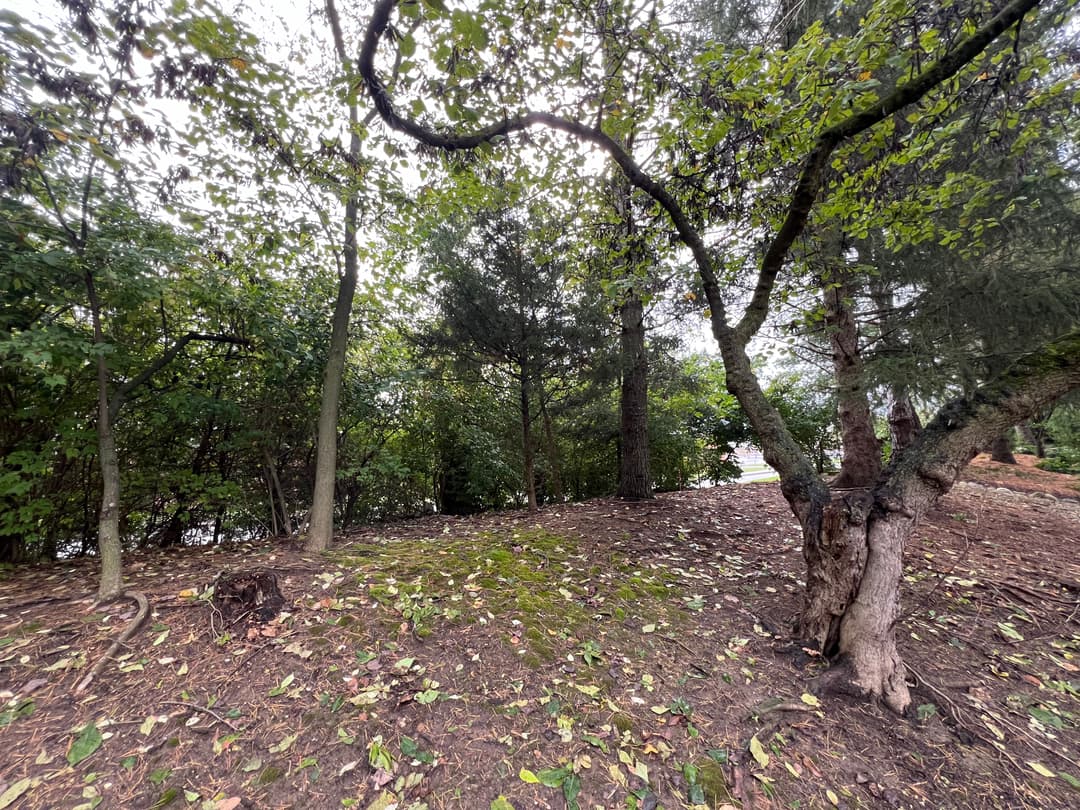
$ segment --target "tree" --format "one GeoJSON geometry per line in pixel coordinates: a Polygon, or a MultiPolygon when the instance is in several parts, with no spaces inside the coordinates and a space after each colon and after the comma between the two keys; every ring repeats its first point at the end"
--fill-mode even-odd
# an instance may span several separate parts
{"type": "MultiPolygon", "coordinates": [[[[889,4],[874,5],[856,38],[818,43],[819,27],[765,65],[761,51],[734,58],[719,45],[701,56],[713,75],[702,76],[706,93],[686,93],[686,131],[671,134],[700,142],[699,155],[719,143],[732,128],[730,118],[711,114],[709,90],[727,81],[747,87],[745,98],[758,99],[745,77],[764,67],[780,90],[745,115],[774,125],[771,142],[782,146],[786,166],[797,169],[788,201],[758,223],[767,232],[747,307],[738,322],[730,320],[718,259],[703,237],[711,218],[707,209],[684,207],[676,183],[658,180],[600,128],[582,120],[548,112],[522,111],[470,132],[437,130],[398,113],[376,69],[375,58],[397,0],[379,0],[375,6],[357,66],[385,124],[427,145],[446,150],[472,149],[537,126],[569,135],[608,154],[635,187],[648,194],[667,215],[676,234],[692,254],[710,310],[712,329],[724,362],[728,389],[738,398],[762,444],[766,460],[780,472],[782,492],[802,525],[808,570],[806,603],[799,623],[799,634],[842,664],[833,670],[837,679],[904,712],[911,702],[894,634],[904,545],[918,520],[953,483],[964,465],[989,439],[1080,384],[1080,333],[1071,333],[1022,358],[969,396],[946,405],[912,444],[892,458],[889,465],[854,489],[831,491],[762,390],[747,353],[748,343],[767,320],[791,248],[804,232],[820,200],[845,182],[844,160],[859,152],[880,155],[879,135],[906,114],[922,127],[932,127],[938,113],[922,116],[914,105],[949,111],[954,78],[979,76],[987,50],[1038,5],[1038,0],[1016,0],[989,17],[972,8],[959,15],[919,17],[935,30],[929,37],[921,26],[898,28],[889,4]],[[835,69],[822,94],[809,85],[797,104],[783,91],[805,66],[819,61],[835,69]],[[891,87],[873,79],[873,71],[895,57],[898,77],[891,87]],[[894,49],[893,31],[903,32],[902,51],[894,49]]],[[[1052,92],[1061,92],[1062,84],[1046,77],[1052,92]]],[[[454,99],[469,98],[460,82],[454,99]]]]}
{"type": "MultiPolygon", "coordinates": [[[[337,444],[339,404],[348,338],[349,323],[358,277],[357,229],[360,199],[354,180],[346,193],[341,275],[333,312],[329,351],[324,371],[317,437],[317,457],[310,523],[304,548],[309,551],[323,551],[330,545],[334,527],[334,501],[337,467],[337,444]]],[[[333,0],[326,0],[326,11],[332,31],[334,48],[346,82],[346,101],[349,119],[349,137],[348,160],[354,166],[358,165],[361,149],[361,123],[359,117],[359,94],[354,85],[352,60],[348,55],[337,10],[333,0]]]]}
{"type": "Polygon", "coordinates": [[[114,322],[111,336],[107,318],[135,302],[161,298],[168,267],[190,260],[192,245],[165,226],[138,215],[128,200],[147,190],[133,182],[119,156],[127,144],[154,142],[156,135],[139,114],[149,90],[136,76],[131,63],[142,48],[152,48],[156,37],[135,4],[121,3],[108,11],[76,5],[70,8],[75,38],[70,44],[98,65],[98,75],[80,74],[43,42],[41,32],[18,20],[12,24],[20,30],[5,58],[27,66],[26,78],[44,100],[27,91],[24,83],[3,114],[5,186],[18,192],[56,224],[51,230],[20,234],[46,257],[46,264],[60,268],[83,286],[96,378],[96,429],[102,491],[96,538],[102,566],[98,594],[105,601],[122,593],[120,510],[120,467],[117,452],[116,423],[122,408],[137,392],[196,341],[247,343],[242,337],[202,332],[198,327],[178,331],[161,312],[161,352],[121,380],[114,379],[112,358],[121,329],[114,322]]]}
{"type": "Polygon", "coordinates": [[[538,505],[536,486],[536,421],[553,383],[582,354],[589,323],[563,290],[565,268],[559,257],[564,252],[554,228],[533,220],[535,214],[506,209],[480,212],[471,223],[454,222],[444,228],[431,240],[425,260],[441,286],[436,298],[439,316],[435,330],[421,340],[470,364],[495,366],[510,378],[517,398],[523,463],[523,482],[529,509],[535,511],[538,505]]]}

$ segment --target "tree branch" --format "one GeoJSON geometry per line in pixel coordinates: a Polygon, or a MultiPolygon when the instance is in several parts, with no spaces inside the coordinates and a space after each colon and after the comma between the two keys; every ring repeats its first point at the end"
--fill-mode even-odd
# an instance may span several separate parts
{"type": "Polygon", "coordinates": [[[358,68],[379,115],[389,127],[405,134],[426,145],[448,151],[475,149],[484,144],[497,143],[510,134],[538,126],[562,132],[601,149],[617,164],[631,183],[654,199],[668,214],[680,238],[693,254],[712,313],[712,326],[717,338],[729,332],[713,261],[702,238],[681,206],[664,186],[648,175],[618,143],[600,129],[546,112],[527,112],[470,133],[444,133],[435,131],[397,113],[385,87],[375,71],[374,59],[379,43],[389,24],[389,16],[399,0],[378,0],[368,27],[358,61],[358,68]]]}
{"type": "Polygon", "coordinates": [[[198,341],[216,342],[244,346],[250,346],[250,341],[246,339],[228,335],[208,334],[190,332],[177,340],[159,357],[138,375],[117,388],[110,401],[109,410],[110,423],[115,420],[127,397],[135,390],[150,380],[155,374],[174,360],[191,342],[198,341]]]}
{"type": "Polygon", "coordinates": [[[884,100],[853,115],[823,132],[806,159],[784,222],[766,253],[751,304],[735,330],[728,324],[716,272],[716,266],[700,232],[668,189],[646,173],[620,145],[600,129],[546,112],[525,112],[469,133],[441,133],[398,114],[374,66],[375,55],[398,0],[376,0],[358,60],[358,68],[380,117],[388,126],[424,144],[447,151],[471,149],[496,142],[513,133],[540,126],[559,131],[602,149],[620,168],[630,183],[653,198],[668,213],[677,234],[693,255],[710,309],[711,326],[723,358],[729,391],[735,394],[761,439],[766,460],[780,472],[784,494],[797,512],[809,503],[827,497],[827,488],[779,415],[765,397],[746,351],[747,342],[765,320],[774,282],[795,239],[803,232],[822,185],[830,156],[839,143],[871,127],[903,107],[923,97],[931,89],[953,75],[1040,1],[1015,0],[991,21],[931,67],[897,89],[884,100]]]}
{"type": "MultiPolygon", "coordinates": [[[[948,491],[965,465],[997,434],[1030,418],[1070,391],[1080,387],[1080,330],[1076,330],[1023,357],[1001,375],[976,390],[972,396],[951,402],[942,408],[914,443],[900,454],[888,476],[886,487],[896,492],[923,492],[932,499],[948,491]]],[[[915,497],[903,500],[917,504],[928,499],[915,497]]]]}
{"type": "Polygon", "coordinates": [[[760,328],[766,318],[775,281],[794,242],[805,229],[810,213],[823,185],[830,158],[838,144],[874,126],[901,109],[920,100],[930,91],[957,73],[1011,26],[1020,22],[1026,13],[1039,4],[1040,0],[1015,0],[982,28],[913,79],[895,89],[885,98],[855,113],[821,133],[814,147],[805,160],[783,223],[765,253],[752,299],[735,329],[738,340],[745,345],[760,328]]]}

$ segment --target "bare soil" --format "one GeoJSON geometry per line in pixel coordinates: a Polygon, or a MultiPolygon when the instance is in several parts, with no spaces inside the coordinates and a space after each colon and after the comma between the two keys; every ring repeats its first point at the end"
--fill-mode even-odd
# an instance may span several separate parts
{"type": "Polygon", "coordinates": [[[83,560],[1,572],[0,613],[0,807],[39,808],[494,808],[901,808],[1063,808],[1080,806],[1080,571],[1076,540],[1080,525],[1075,478],[979,461],[968,477],[990,488],[958,488],[925,522],[907,553],[900,645],[911,672],[917,709],[906,719],[859,699],[814,694],[815,677],[825,664],[790,641],[788,629],[800,606],[803,571],[798,530],[774,484],[730,485],[631,503],[610,499],[467,518],[434,517],[347,533],[325,557],[306,555],[292,542],[130,555],[127,584],[147,596],[151,615],[80,692],[75,690],[137,613],[133,599],[95,607],[95,561],[83,560]],[[208,589],[219,573],[272,571],[285,599],[284,610],[263,622],[255,610],[222,616],[208,589]],[[994,488],[1057,496],[1009,499],[994,488]]]}

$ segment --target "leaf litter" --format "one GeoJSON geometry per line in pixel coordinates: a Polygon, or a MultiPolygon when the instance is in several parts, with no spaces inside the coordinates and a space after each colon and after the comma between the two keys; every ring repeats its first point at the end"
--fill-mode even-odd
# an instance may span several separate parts
{"type": "Polygon", "coordinates": [[[325,558],[303,554],[294,543],[271,542],[169,555],[137,553],[128,557],[128,584],[149,597],[151,618],[75,700],[74,688],[131,617],[130,604],[93,606],[93,561],[70,561],[11,572],[0,582],[0,740],[8,754],[0,767],[0,807],[387,808],[587,808],[836,806],[841,807],[1065,807],[1080,802],[1080,570],[1069,551],[1080,520],[1050,500],[1020,501],[983,490],[955,492],[925,521],[907,554],[899,644],[910,669],[917,711],[902,721],[866,702],[814,694],[813,679],[824,663],[791,644],[786,631],[800,606],[803,572],[798,532],[775,486],[766,484],[676,493],[633,505],[610,499],[464,518],[433,517],[348,532],[325,558]],[[272,621],[215,622],[207,593],[215,573],[253,566],[276,572],[286,604],[272,621]]]}

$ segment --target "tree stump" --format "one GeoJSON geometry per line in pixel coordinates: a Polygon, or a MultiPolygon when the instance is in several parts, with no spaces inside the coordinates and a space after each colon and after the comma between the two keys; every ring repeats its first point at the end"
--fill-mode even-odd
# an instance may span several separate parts
{"type": "Polygon", "coordinates": [[[267,622],[274,618],[284,606],[285,600],[280,591],[276,575],[269,571],[241,571],[230,573],[226,572],[220,573],[214,584],[213,604],[226,624],[231,624],[250,616],[261,622],[267,622]]]}

